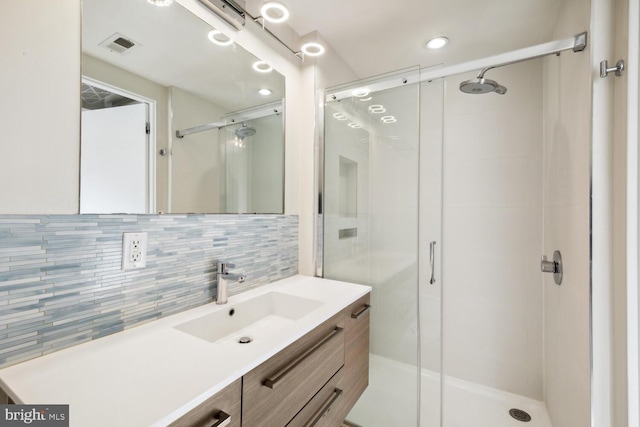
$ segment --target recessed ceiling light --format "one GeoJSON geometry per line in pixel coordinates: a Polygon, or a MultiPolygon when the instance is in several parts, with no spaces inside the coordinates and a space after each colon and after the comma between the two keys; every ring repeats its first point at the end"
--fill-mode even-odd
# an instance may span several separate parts
{"type": "Polygon", "coordinates": [[[263,88],[258,91],[259,94],[265,96],[272,94],[272,91],[269,89],[263,88]]]}
{"type": "Polygon", "coordinates": [[[267,73],[272,71],[273,69],[269,64],[263,61],[258,61],[253,64],[253,69],[256,71],[263,73],[267,73]]]}
{"type": "Polygon", "coordinates": [[[390,124],[398,122],[397,121],[397,119],[393,116],[384,116],[380,119],[383,123],[388,124],[390,124]]]}
{"type": "Polygon", "coordinates": [[[352,122],[348,124],[348,126],[354,129],[360,129],[361,127],[362,126],[354,122],[352,122]]]}
{"type": "Polygon", "coordinates": [[[267,1],[262,5],[261,10],[261,14],[264,19],[270,22],[275,23],[281,23],[285,21],[289,18],[289,12],[286,6],[280,2],[274,1],[267,1]]]}
{"type": "Polygon", "coordinates": [[[325,48],[320,43],[314,42],[309,42],[302,45],[301,50],[305,55],[312,56],[318,56],[322,55],[325,51],[325,48]]]}
{"type": "Polygon", "coordinates": [[[148,0],[148,2],[154,5],[161,7],[165,7],[171,5],[173,2],[173,0],[148,0]]]}
{"type": "Polygon", "coordinates": [[[208,34],[208,39],[213,43],[222,46],[227,46],[232,44],[233,40],[218,30],[214,29],[215,30],[211,30],[208,34]]]}
{"type": "Polygon", "coordinates": [[[449,40],[445,37],[443,36],[439,36],[429,40],[426,44],[427,49],[438,49],[442,48],[447,45],[449,40]]]}

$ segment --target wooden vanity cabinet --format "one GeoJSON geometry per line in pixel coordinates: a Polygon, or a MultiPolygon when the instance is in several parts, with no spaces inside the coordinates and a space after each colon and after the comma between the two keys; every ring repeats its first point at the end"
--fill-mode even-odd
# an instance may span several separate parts
{"type": "Polygon", "coordinates": [[[213,417],[221,411],[232,416],[230,427],[339,427],[368,384],[369,368],[369,349],[370,295],[368,294],[345,309],[272,357],[171,425],[199,427],[228,426],[222,423],[216,424],[213,417]]]}
{"type": "Polygon", "coordinates": [[[340,313],[324,323],[277,354],[247,374],[243,378],[243,403],[242,408],[243,426],[264,427],[286,426],[296,415],[325,385],[344,365],[344,340],[343,317],[340,313]]]}
{"type": "Polygon", "coordinates": [[[208,399],[197,407],[177,420],[170,424],[170,427],[241,427],[241,407],[242,379],[238,379],[228,386],[208,399]]]}
{"type": "Polygon", "coordinates": [[[347,415],[368,385],[369,369],[369,350],[370,298],[369,293],[351,305],[341,312],[339,321],[344,330],[344,365],[313,397],[288,424],[272,424],[274,425],[290,427],[339,427],[347,415]]]}
{"type": "Polygon", "coordinates": [[[304,427],[339,427],[368,385],[369,373],[369,339],[370,317],[370,294],[368,294],[351,305],[342,312],[345,338],[345,352],[344,365],[336,380],[335,385],[330,388],[336,392],[325,400],[325,404],[321,409],[320,417],[312,418],[304,427]]]}

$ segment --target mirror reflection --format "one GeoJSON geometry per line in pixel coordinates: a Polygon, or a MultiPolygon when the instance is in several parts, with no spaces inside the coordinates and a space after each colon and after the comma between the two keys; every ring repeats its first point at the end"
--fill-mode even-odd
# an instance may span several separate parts
{"type": "Polygon", "coordinates": [[[81,154],[81,213],[284,213],[284,125],[283,121],[284,77],[177,3],[162,8],[146,1],[115,0],[83,0],[83,58],[81,154]]]}

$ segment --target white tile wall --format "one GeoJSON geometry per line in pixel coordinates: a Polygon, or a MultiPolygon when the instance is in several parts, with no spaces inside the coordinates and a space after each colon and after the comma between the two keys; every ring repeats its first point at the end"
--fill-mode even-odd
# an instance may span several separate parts
{"type": "Polygon", "coordinates": [[[474,73],[446,78],[444,113],[443,238],[443,364],[444,374],[541,400],[543,396],[542,371],[542,278],[537,268],[542,248],[542,96],[542,62],[537,60],[489,71],[485,77],[497,80],[508,88],[508,95],[487,94],[479,96],[464,94],[458,90],[458,82],[474,77],[474,73]]]}

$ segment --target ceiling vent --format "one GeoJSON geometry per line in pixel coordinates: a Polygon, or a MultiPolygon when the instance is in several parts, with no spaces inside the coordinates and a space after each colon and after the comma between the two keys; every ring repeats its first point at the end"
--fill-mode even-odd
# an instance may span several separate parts
{"type": "Polygon", "coordinates": [[[245,24],[245,12],[244,10],[245,4],[244,0],[197,0],[202,4],[219,17],[238,31],[242,30],[245,24]]]}
{"type": "Polygon", "coordinates": [[[130,38],[119,33],[116,33],[111,36],[99,44],[101,46],[113,52],[121,55],[125,55],[129,53],[141,45],[130,38]]]}

